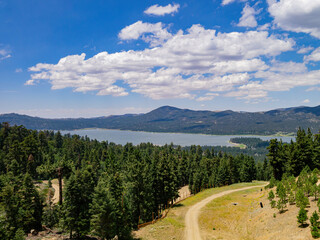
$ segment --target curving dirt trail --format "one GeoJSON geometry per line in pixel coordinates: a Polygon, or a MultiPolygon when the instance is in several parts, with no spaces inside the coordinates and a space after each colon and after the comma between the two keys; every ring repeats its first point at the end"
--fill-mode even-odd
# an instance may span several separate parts
{"type": "Polygon", "coordinates": [[[188,240],[200,240],[202,239],[200,233],[198,222],[198,218],[201,208],[203,207],[210,202],[215,199],[234,192],[245,190],[253,188],[262,187],[266,185],[261,185],[259,186],[253,186],[247,187],[231,190],[229,190],[215,194],[214,194],[207,198],[197,203],[191,207],[189,209],[186,214],[185,219],[185,239],[188,240]]]}

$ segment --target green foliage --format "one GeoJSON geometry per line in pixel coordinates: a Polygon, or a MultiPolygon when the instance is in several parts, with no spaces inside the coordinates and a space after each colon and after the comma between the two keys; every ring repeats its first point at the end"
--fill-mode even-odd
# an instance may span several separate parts
{"type": "Polygon", "coordinates": [[[295,197],[297,206],[304,209],[306,207],[310,204],[309,201],[309,200],[305,195],[303,190],[302,189],[298,189],[297,193],[296,191],[296,195],[295,197]]]}
{"type": "Polygon", "coordinates": [[[310,186],[314,185],[317,181],[317,175],[319,175],[319,171],[317,170],[311,174],[311,178],[309,182],[304,181],[304,177],[309,174],[310,171],[320,167],[320,141],[316,134],[314,136],[308,128],[307,132],[299,127],[299,129],[297,132],[296,142],[292,141],[289,143],[283,143],[276,139],[272,139],[268,148],[269,152],[267,155],[272,169],[273,175],[277,180],[281,180],[283,174],[298,176],[300,173],[301,179],[300,176],[297,183],[299,188],[299,184],[305,184],[307,194],[311,192],[310,186]]]}
{"type": "Polygon", "coordinates": [[[319,223],[318,225],[319,216],[316,211],[314,211],[310,219],[311,226],[314,227],[318,227],[319,223]]]}
{"type": "Polygon", "coordinates": [[[80,238],[89,232],[90,228],[90,218],[89,207],[92,200],[92,189],[94,189],[95,181],[94,183],[93,175],[90,168],[82,170],[76,170],[76,172],[70,176],[69,180],[67,181],[65,193],[65,200],[63,205],[64,219],[64,225],[66,229],[70,231],[70,236],[72,236],[72,232],[75,231],[76,237],[80,238]]]}
{"type": "Polygon", "coordinates": [[[307,215],[307,211],[303,208],[300,208],[297,218],[298,219],[298,223],[300,223],[300,225],[304,225],[306,220],[308,219],[307,215]]]}
{"type": "Polygon", "coordinates": [[[274,177],[275,176],[272,176],[269,182],[268,187],[270,188],[274,188],[272,187],[276,186],[276,181],[274,177]]]}
{"type": "Polygon", "coordinates": [[[28,232],[32,229],[40,230],[42,226],[41,224],[42,218],[42,209],[43,207],[42,200],[39,194],[34,185],[31,177],[28,173],[24,175],[23,179],[20,177],[14,177],[12,173],[8,173],[3,187],[0,194],[0,199],[3,199],[0,203],[3,210],[3,215],[5,223],[2,227],[4,228],[9,239],[14,237],[17,231],[21,228],[24,232],[28,232]]]}
{"type": "Polygon", "coordinates": [[[268,197],[269,201],[270,201],[274,200],[275,196],[273,190],[271,190],[268,195],[268,197]]]}
{"type": "Polygon", "coordinates": [[[295,197],[293,191],[290,191],[288,199],[289,204],[292,205],[295,203],[295,197]]]}
{"type": "Polygon", "coordinates": [[[25,234],[23,230],[24,229],[19,228],[16,232],[14,237],[13,240],[25,240],[25,234]]]}
{"type": "Polygon", "coordinates": [[[285,189],[282,183],[280,181],[277,187],[277,193],[279,198],[277,202],[277,207],[280,213],[282,213],[283,212],[285,207],[286,207],[286,203],[287,197],[285,189]]]}
{"type": "Polygon", "coordinates": [[[130,239],[130,230],[137,228],[138,224],[150,221],[173,202],[178,196],[178,189],[188,184],[191,191],[195,193],[209,187],[222,186],[245,181],[251,181],[257,178],[262,179],[268,179],[270,175],[270,166],[267,160],[257,166],[253,158],[246,155],[234,155],[216,151],[211,148],[203,148],[199,146],[192,146],[185,148],[171,145],[157,146],[147,143],[136,146],[129,144],[123,146],[107,142],[100,142],[84,137],[69,134],[62,136],[60,132],[28,130],[22,126],[11,126],[0,123],[0,239],[13,239],[20,228],[26,233],[33,229],[40,230],[43,224],[50,228],[61,227],[69,231],[71,237],[80,238],[85,237],[89,232],[106,239],[116,236],[120,239],[130,239]],[[62,205],[53,204],[51,198],[47,196],[52,183],[50,179],[62,177],[65,184],[63,194],[64,200],[62,205]],[[49,179],[49,186],[40,194],[33,181],[49,179]]]}

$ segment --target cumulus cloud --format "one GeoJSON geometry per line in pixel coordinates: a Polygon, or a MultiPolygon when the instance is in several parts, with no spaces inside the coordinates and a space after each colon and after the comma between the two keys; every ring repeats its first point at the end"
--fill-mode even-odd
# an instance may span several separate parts
{"type": "Polygon", "coordinates": [[[122,29],[119,34],[118,37],[122,40],[136,40],[140,38],[146,42],[151,44],[151,46],[156,46],[161,44],[165,42],[168,38],[172,37],[172,36],[161,22],[153,24],[149,23],[144,23],[141,21],[137,21],[137,22],[122,29]]]}
{"type": "Polygon", "coordinates": [[[256,20],[255,17],[259,12],[260,11],[256,11],[253,7],[250,7],[247,3],[243,9],[242,14],[242,15],[237,26],[246,27],[256,27],[258,25],[256,20]]]}
{"type": "Polygon", "coordinates": [[[180,6],[179,4],[169,4],[165,6],[159,6],[158,4],[150,6],[148,9],[147,8],[144,12],[145,14],[159,16],[163,16],[167,14],[172,14],[178,12],[178,10],[180,6]]]}
{"type": "Polygon", "coordinates": [[[254,76],[257,78],[263,79],[263,81],[251,81],[246,84],[239,87],[238,90],[227,94],[227,96],[233,96],[239,98],[249,99],[250,98],[263,97],[267,96],[267,92],[282,91],[288,91],[293,88],[296,87],[315,86],[320,84],[320,70],[316,70],[308,72],[293,73],[289,72],[274,72],[269,70],[267,71],[263,71],[255,73],[254,76]]]}
{"type": "Polygon", "coordinates": [[[316,49],[309,55],[308,56],[304,56],[304,59],[306,62],[313,61],[315,62],[320,61],[320,47],[316,49]]]}
{"type": "Polygon", "coordinates": [[[310,103],[310,100],[309,99],[305,99],[304,101],[303,99],[303,103],[310,103]]]}
{"type": "MultiPolygon", "coordinates": [[[[73,91],[86,93],[92,91],[99,95],[127,96],[132,91],[153,99],[186,98],[202,101],[212,99],[219,94],[227,94],[240,97],[247,91],[251,98],[258,97],[265,97],[268,90],[260,89],[252,87],[249,93],[248,86],[253,83],[257,73],[288,74],[273,70],[263,61],[261,57],[275,57],[283,52],[292,50],[295,44],[293,40],[271,35],[265,31],[256,31],[221,33],[213,29],[206,29],[200,25],[194,25],[185,31],[180,30],[174,34],[170,33],[170,37],[159,46],[153,47],[150,41],[150,48],[138,51],[132,50],[112,53],[102,52],[86,60],[85,54],[67,56],[63,58],[56,64],[46,64],[40,63],[30,68],[32,78],[24,84],[32,85],[44,80],[49,81],[54,89],[72,88],[73,91]]],[[[151,31],[147,26],[148,30],[138,31],[139,34],[123,31],[118,38],[127,39],[140,39],[142,32],[151,31]]],[[[288,63],[293,68],[297,66],[292,63],[288,63]]],[[[159,26],[158,31],[162,30],[164,26],[159,26]]],[[[303,66],[299,65],[299,69],[303,70],[303,66]]],[[[277,81],[285,81],[284,78],[277,81]]]]}
{"type": "Polygon", "coordinates": [[[320,38],[320,24],[319,26],[320,18],[320,1],[316,0],[267,0],[269,7],[268,9],[272,17],[274,17],[274,23],[279,27],[285,30],[296,32],[301,32],[305,33],[310,34],[315,37],[320,38]]]}

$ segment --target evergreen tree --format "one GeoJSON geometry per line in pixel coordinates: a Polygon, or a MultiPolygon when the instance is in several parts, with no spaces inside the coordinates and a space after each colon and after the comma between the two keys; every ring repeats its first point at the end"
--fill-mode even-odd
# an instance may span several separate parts
{"type": "Polygon", "coordinates": [[[113,207],[111,204],[110,194],[108,190],[108,182],[102,177],[101,177],[97,186],[94,191],[93,200],[90,208],[90,212],[92,216],[91,221],[91,228],[94,234],[104,239],[112,239],[116,236],[116,232],[114,224],[115,221],[113,211],[113,207]]]}
{"type": "Polygon", "coordinates": [[[32,228],[38,231],[42,229],[42,223],[41,225],[42,220],[43,206],[42,200],[40,196],[33,183],[31,176],[27,173],[24,177],[22,185],[21,194],[22,196],[21,207],[23,210],[23,227],[25,232],[29,232],[32,228]]]}
{"type": "Polygon", "coordinates": [[[305,207],[309,205],[309,200],[305,195],[302,189],[298,189],[297,193],[296,191],[296,195],[295,197],[297,206],[304,209],[305,207]]]}
{"type": "Polygon", "coordinates": [[[269,161],[273,171],[273,176],[274,176],[276,180],[281,180],[282,176],[282,175],[284,172],[284,163],[280,156],[281,148],[282,144],[281,140],[279,143],[277,139],[271,139],[270,142],[269,146],[267,147],[269,151],[268,155],[269,161]]]}
{"type": "Polygon", "coordinates": [[[298,219],[298,223],[300,223],[300,226],[304,225],[306,220],[308,219],[307,215],[307,211],[303,208],[300,208],[297,218],[298,219]]]}
{"type": "Polygon", "coordinates": [[[282,183],[280,182],[277,187],[277,193],[279,198],[277,203],[277,207],[280,213],[282,213],[283,212],[285,207],[286,207],[286,192],[284,187],[282,183]]]}
{"type": "Polygon", "coordinates": [[[70,239],[73,235],[73,231],[75,231],[76,237],[79,238],[83,236],[89,232],[90,228],[90,216],[89,207],[92,200],[92,195],[95,183],[89,168],[88,170],[78,170],[73,174],[71,176],[67,182],[66,187],[65,196],[65,200],[63,205],[64,213],[64,225],[70,233],[70,239]]]}

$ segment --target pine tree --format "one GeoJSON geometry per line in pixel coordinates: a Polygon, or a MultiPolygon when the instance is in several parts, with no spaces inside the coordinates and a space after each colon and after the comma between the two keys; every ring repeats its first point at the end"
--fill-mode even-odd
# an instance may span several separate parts
{"type": "Polygon", "coordinates": [[[111,203],[110,194],[108,190],[108,182],[102,177],[101,177],[97,186],[94,191],[92,203],[90,208],[90,212],[92,216],[91,219],[91,228],[94,234],[104,239],[113,239],[116,235],[114,223],[115,221],[113,211],[111,203]]]}
{"type": "Polygon", "coordinates": [[[121,176],[117,171],[110,179],[109,182],[110,199],[111,201],[110,202],[113,207],[112,211],[114,216],[114,226],[115,226],[114,230],[119,240],[123,240],[130,239],[131,225],[129,221],[129,215],[127,198],[124,194],[124,188],[121,176]]]}
{"type": "Polygon", "coordinates": [[[22,185],[22,189],[21,192],[22,198],[21,207],[23,210],[23,227],[25,231],[25,232],[29,232],[32,228],[38,231],[42,229],[42,223],[41,225],[42,220],[43,206],[42,200],[40,196],[33,183],[31,176],[27,173],[24,177],[22,185]]]}
{"type": "Polygon", "coordinates": [[[277,207],[280,213],[282,213],[283,212],[285,207],[286,207],[286,192],[284,187],[282,183],[280,182],[277,187],[277,193],[279,198],[277,203],[277,207]]]}
{"type": "Polygon", "coordinates": [[[64,213],[64,223],[65,227],[69,230],[70,234],[70,238],[72,238],[73,232],[74,230],[78,239],[88,233],[90,229],[90,219],[89,206],[92,200],[92,196],[95,183],[94,182],[93,175],[89,168],[82,171],[78,170],[73,174],[71,176],[67,182],[66,186],[65,197],[65,201],[63,205],[64,213]]]}
{"type": "Polygon", "coordinates": [[[297,206],[304,209],[305,207],[309,205],[309,200],[305,195],[302,189],[298,189],[297,193],[296,191],[296,195],[295,197],[297,206]]]}
{"type": "Polygon", "coordinates": [[[313,238],[317,238],[320,237],[319,229],[319,225],[318,220],[319,220],[319,216],[316,211],[314,211],[311,218],[310,217],[311,229],[311,233],[313,238]]]}
{"type": "Polygon", "coordinates": [[[311,226],[319,227],[318,226],[318,224],[319,216],[316,211],[314,211],[311,218],[310,219],[311,226]]]}
{"type": "Polygon", "coordinates": [[[279,143],[277,139],[271,139],[268,147],[269,152],[267,155],[269,159],[269,161],[273,171],[273,176],[274,176],[276,180],[281,180],[282,176],[282,175],[284,172],[284,164],[283,160],[280,155],[282,144],[281,140],[279,143]]]}
{"type": "Polygon", "coordinates": [[[308,219],[307,215],[307,211],[303,208],[300,208],[297,218],[298,219],[298,223],[300,223],[300,226],[304,225],[306,220],[308,219]]]}

